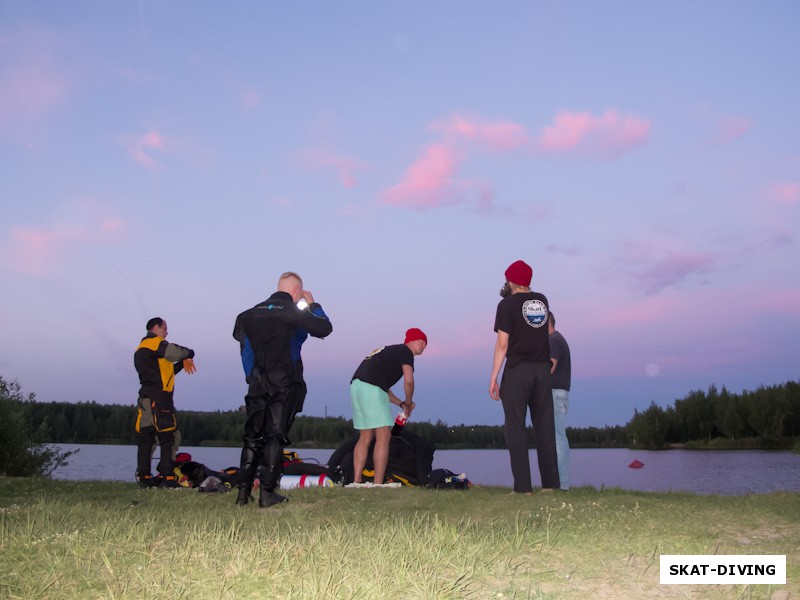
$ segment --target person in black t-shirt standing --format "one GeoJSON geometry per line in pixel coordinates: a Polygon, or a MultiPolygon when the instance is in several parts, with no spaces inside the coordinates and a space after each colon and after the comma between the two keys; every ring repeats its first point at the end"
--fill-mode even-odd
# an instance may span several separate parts
{"type": "Polygon", "coordinates": [[[373,351],[360,363],[351,380],[351,401],[353,409],[353,425],[359,432],[359,439],[354,449],[353,459],[354,467],[354,483],[363,483],[363,471],[373,438],[375,442],[373,453],[374,474],[373,483],[383,484],[388,462],[392,423],[391,404],[399,405],[409,417],[415,406],[412,400],[414,389],[414,357],[422,354],[427,345],[427,337],[420,329],[412,328],[406,331],[405,343],[381,347],[373,351]],[[401,401],[390,388],[403,377],[405,400],[401,401]]]}
{"type": "Polygon", "coordinates": [[[515,492],[531,494],[532,488],[526,426],[526,412],[530,410],[536,441],[538,463],[543,491],[559,488],[559,482],[551,385],[548,321],[549,304],[545,296],[530,290],[532,268],[523,261],[516,261],[505,271],[506,283],[501,291],[503,298],[498,305],[494,330],[497,334],[489,392],[493,399],[502,401],[505,416],[504,433],[509,452],[515,492]],[[498,386],[498,377],[505,361],[502,384],[498,386]]]}

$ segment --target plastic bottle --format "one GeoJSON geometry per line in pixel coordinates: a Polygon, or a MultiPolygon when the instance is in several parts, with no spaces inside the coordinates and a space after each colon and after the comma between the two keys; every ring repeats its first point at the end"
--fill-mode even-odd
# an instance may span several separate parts
{"type": "Polygon", "coordinates": [[[392,429],[392,435],[398,435],[406,424],[408,418],[405,411],[400,411],[396,417],[394,425],[392,429]]]}

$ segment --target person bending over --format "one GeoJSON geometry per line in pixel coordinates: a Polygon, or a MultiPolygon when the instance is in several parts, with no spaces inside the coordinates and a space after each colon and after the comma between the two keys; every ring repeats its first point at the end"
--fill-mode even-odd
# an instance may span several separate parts
{"type": "Polygon", "coordinates": [[[373,453],[374,474],[373,483],[383,484],[387,467],[393,419],[390,404],[398,405],[409,416],[416,405],[412,400],[414,392],[414,357],[422,354],[427,346],[427,337],[420,329],[412,328],[407,330],[404,343],[386,346],[376,349],[363,359],[353,375],[350,388],[354,427],[359,431],[359,438],[354,449],[353,459],[354,467],[354,483],[363,483],[363,471],[373,438],[375,442],[373,453]],[[389,388],[403,378],[405,400],[401,401],[389,388]]]}

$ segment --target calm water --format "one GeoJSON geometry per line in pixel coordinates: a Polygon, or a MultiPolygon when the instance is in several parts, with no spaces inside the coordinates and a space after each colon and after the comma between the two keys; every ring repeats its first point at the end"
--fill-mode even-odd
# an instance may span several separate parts
{"type": "MultiPolygon", "coordinates": [[[[658,452],[621,449],[574,449],[572,453],[572,486],[613,487],[643,491],[682,491],[706,494],[741,495],[753,493],[760,494],[776,491],[800,491],[800,454],[781,451],[698,451],[673,450],[658,452]],[[635,458],[646,464],[641,470],[627,467],[635,458]]],[[[69,465],[54,471],[53,478],[72,480],[109,480],[134,481],[136,450],[135,446],[54,444],[58,448],[65,450],[79,448],[80,452],[69,458],[69,465]]],[[[446,468],[457,473],[464,473],[476,485],[511,487],[512,481],[507,450],[436,450],[432,468],[446,468]]],[[[190,453],[194,459],[215,470],[239,464],[240,449],[234,448],[183,447],[181,451],[190,453]]],[[[299,449],[298,454],[305,460],[326,463],[334,450],[299,449]]],[[[539,481],[536,463],[536,451],[530,452],[535,487],[539,481]]]]}

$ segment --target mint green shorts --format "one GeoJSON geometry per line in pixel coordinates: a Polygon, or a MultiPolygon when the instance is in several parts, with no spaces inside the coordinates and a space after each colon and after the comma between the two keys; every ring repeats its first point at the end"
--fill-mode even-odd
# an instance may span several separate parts
{"type": "Polygon", "coordinates": [[[392,426],[393,421],[388,393],[377,386],[356,379],[351,382],[350,389],[354,428],[359,430],[370,429],[387,426],[392,426]]]}

